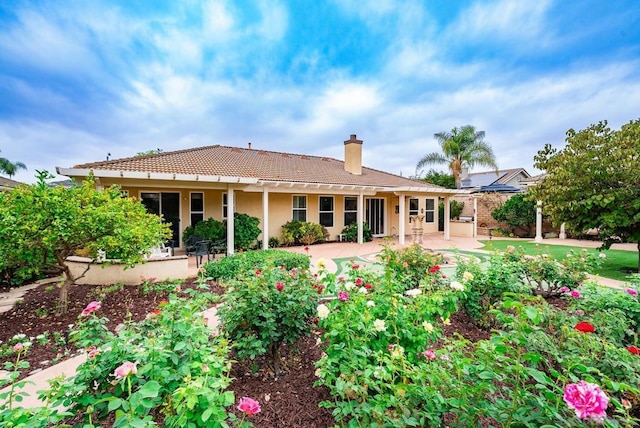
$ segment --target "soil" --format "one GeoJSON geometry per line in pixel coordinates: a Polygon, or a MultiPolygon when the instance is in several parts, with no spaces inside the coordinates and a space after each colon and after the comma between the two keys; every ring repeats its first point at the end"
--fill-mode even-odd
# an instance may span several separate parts
{"type": "MultiPolygon", "coordinates": [[[[288,372],[278,377],[263,369],[255,371],[255,367],[264,367],[258,359],[253,367],[235,363],[232,369],[233,382],[230,386],[238,400],[245,395],[260,401],[262,412],[250,417],[255,426],[263,428],[280,427],[333,427],[335,423],[330,410],[318,407],[320,402],[331,399],[328,388],[312,386],[316,380],[314,363],[321,357],[322,349],[315,343],[321,333],[317,331],[310,337],[304,338],[293,345],[287,361],[288,372]]],[[[55,315],[58,290],[50,285],[42,285],[25,294],[21,302],[10,311],[0,314],[0,340],[6,344],[15,334],[24,334],[28,337],[35,337],[48,331],[51,340],[56,332],[66,338],[70,325],[76,322],[78,316],[90,301],[101,300],[101,314],[109,319],[108,327],[112,329],[127,317],[129,311],[133,320],[141,320],[152,310],[157,308],[159,302],[168,297],[163,293],[153,292],[145,293],[141,286],[125,286],[113,287],[84,285],[72,288],[69,292],[69,309],[66,315],[55,315]]],[[[36,339],[24,359],[30,363],[30,370],[38,370],[69,357],[80,351],[69,345],[54,346],[52,340],[46,345],[40,345],[36,339]]],[[[445,334],[450,335],[456,332],[473,342],[490,338],[490,333],[477,328],[463,311],[451,316],[451,324],[445,328],[445,334]]],[[[223,291],[211,282],[210,290],[220,295],[223,291]]],[[[0,365],[10,359],[0,355],[0,365]]],[[[194,283],[186,283],[182,288],[191,287],[194,283]]],[[[22,377],[29,375],[26,370],[22,377]]]]}

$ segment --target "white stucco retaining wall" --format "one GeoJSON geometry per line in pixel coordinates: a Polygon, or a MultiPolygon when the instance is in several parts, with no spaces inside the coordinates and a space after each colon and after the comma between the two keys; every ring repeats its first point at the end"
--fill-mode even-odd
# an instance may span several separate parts
{"type": "Polygon", "coordinates": [[[103,285],[110,284],[122,283],[126,285],[136,285],[141,283],[143,278],[154,278],[158,281],[167,280],[182,280],[188,278],[188,257],[184,255],[171,257],[157,258],[148,259],[145,263],[138,264],[133,267],[126,267],[122,264],[97,263],[91,264],[94,259],[75,256],[70,256],[67,260],[72,273],[76,277],[82,274],[86,268],[89,263],[90,267],[86,274],[75,283],[80,285],[89,284],[103,285]]]}
{"type": "Polygon", "coordinates": [[[450,235],[458,237],[473,237],[473,230],[474,224],[471,222],[464,222],[450,221],[450,235]]]}

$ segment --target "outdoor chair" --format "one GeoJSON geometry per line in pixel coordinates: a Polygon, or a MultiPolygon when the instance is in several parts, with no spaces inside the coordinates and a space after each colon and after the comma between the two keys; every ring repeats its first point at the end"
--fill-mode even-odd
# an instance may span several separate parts
{"type": "Polygon", "coordinates": [[[214,256],[214,259],[216,254],[221,254],[226,255],[227,249],[227,243],[226,239],[227,238],[212,242],[210,247],[211,251],[214,256]]]}
{"type": "Polygon", "coordinates": [[[187,256],[194,255],[195,255],[197,243],[205,239],[199,236],[193,235],[191,236],[185,240],[185,252],[187,256]]]}
{"type": "Polygon", "coordinates": [[[199,265],[202,264],[202,260],[203,256],[207,255],[207,261],[209,261],[211,252],[210,251],[210,241],[206,240],[200,240],[195,245],[195,249],[193,253],[196,258],[196,267],[199,268],[199,265]]]}

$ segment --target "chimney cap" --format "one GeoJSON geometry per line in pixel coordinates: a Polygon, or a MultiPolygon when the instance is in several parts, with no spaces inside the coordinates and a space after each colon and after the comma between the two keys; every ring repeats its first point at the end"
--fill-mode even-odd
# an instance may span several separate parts
{"type": "Polygon", "coordinates": [[[362,144],[363,142],[362,140],[358,140],[356,134],[350,134],[350,138],[351,139],[344,141],[345,146],[347,144],[355,143],[358,144],[362,144]]]}
{"type": "Polygon", "coordinates": [[[248,149],[252,149],[252,143],[250,142],[248,142],[248,149]]]}

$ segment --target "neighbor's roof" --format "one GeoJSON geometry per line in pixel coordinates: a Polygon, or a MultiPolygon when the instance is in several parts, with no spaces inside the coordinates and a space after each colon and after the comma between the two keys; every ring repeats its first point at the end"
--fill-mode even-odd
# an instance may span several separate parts
{"type": "Polygon", "coordinates": [[[475,173],[471,173],[463,180],[462,185],[463,188],[474,188],[491,185],[492,184],[506,184],[514,177],[521,173],[525,175],[525,177],[530,177],[529,173],[523,168],[516,168],[512,169],[508,169],[495,171],[487,171],[475,173]]]}
{"type": "Polygon", "coordinates": [[[261,181],[311,183],[389,187],[444,189],[442,187],[362,166],[362,175],[355,175],[345,171],[343,161],[332,158],[217,145],[156,154],[76,165],[72,169],[83,170],[93,170],[154,173],[164,173],[194,176],[217,176],[251,178],[261,181]]]}
{"type": "Polygon", "coordinates": [[[19,185],[24,184],[22,183],[17,181],[2,177],[0,177],[0,190],[8,190],[18,186],[19,185]]]}

